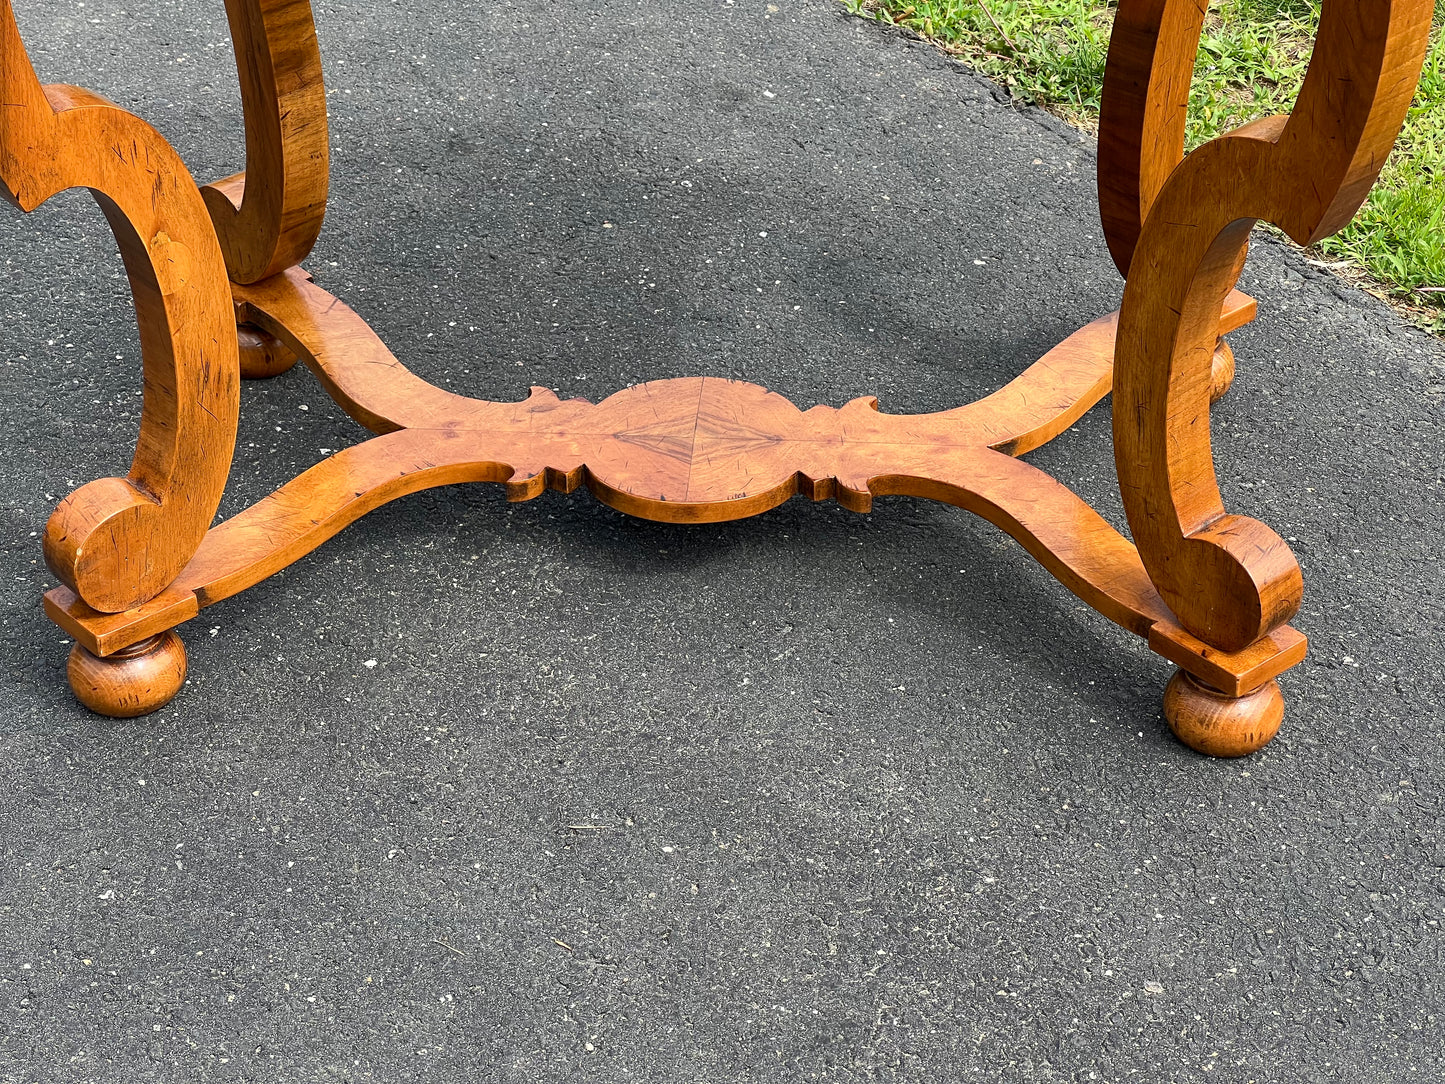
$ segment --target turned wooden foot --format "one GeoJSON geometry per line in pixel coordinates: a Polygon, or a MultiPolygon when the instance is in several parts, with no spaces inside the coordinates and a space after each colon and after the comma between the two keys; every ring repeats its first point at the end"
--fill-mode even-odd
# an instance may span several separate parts
{"type": "Polygon", "coordinates": [[[1228,392],[1234,381],[1236,373],[1236,363],[1234,353],[1228,343],[1222,337],[1219,341],[1211,363],[1211,403],[1219,401],[1228,392]]]}
{"type": "Polygon", "coordinates": [[[180,637],[173,631],[167,631],[104,658],[96,656],[77,643],[71,651],[67,670],[69,682],[77,698],[92,711],[115,718],[130,718],[145,715],[158,710],[171,700],[181,688],[187,672],[186,654],[180,637]]]}
{"type": "Polygon", "coordinates": [[[245,379],[264,379],[280,375],[294,366],[298,360],[298,356],[277,339],[254,325],[242,323],[237,328],[240,362],[240,374],[245,379]]]}
{"type": "Polygon", "coordinates": [[[9,0],[0,1],[0,194],[27,211],[67,188],[89,188],[100,202],[124,256],[136,308],[146,392],[130,475],[88,482],[62,501],[45,532],[44,556],[61,584],[46,594],[47,614],[78,640],[68,668],[75,695],[96,712],[127,718],[160,709],[185,682],[185,649],[172,631],[103,657],[99,653],[179,622],[277,572],[379,505],[437,485],[501,483],[512,501],[582,487],[624,513],[671,523],[716,523],[760,514],[799,494],[864,512],[883,494],[945,501],[982,516],[1010,534],[1082,600],[1200,678],[1176,674],[1164,697],[1165,718],[1181,741],[1209,756],[1242,757],[1269,743],[1282,723],[1283,699],[1273,677],[1303,659],[1307,640],[1287,623],[1301,606],[1303,575],[1285,540],[1263,523],[1224,509],[1203,399],[1219,400],[1235,380],[1235,355],[1223,338],[1255,319],[1256,303],[1236,289],[1257,219],[1272,222],[1300,244],[1317,243],[1345,226],[1373,186],[1408,109],[1429,44],[1433,6],[1425,0],[1368,0],[1326,5],[1297,111],[1259,121],[1184,156],[1188,114],[1177,98],[1189,85],[1209,4],[1182,0],[1123,0],[1102,81],[1098,189],[1105,239],[1127,284],[1119,311],[1080,328],[1004,388],[974,404],[928,414],[890,415],[871,397],[805,410],[760,387],[715,377],[675,378],[628,387],[595,404],[536,388],[524,402],[473,401],[427,383],[404,367],[358,314],[317,285],[302,266],[321,228],[328,192],[326,95],[310,0],[226,0],[245,116],[247,167],[198,191],[176,151],[150,124],[80,88],[43,86],[28,60],[9,0]],[[377,437],[333,454],[225,523],[213,526],[235,446],[240,398],[231,348],[234,328],[243,378],[273,378],[303,358],[338,406],[377,437]],[[1111,393],[1115,463],[1131,541],[1058,480],[1019,458],[1059,435],[1111,393]]]}
{"type": "Polygon", "coordinates": [[[1250,694],[1235,699],[1206,685],[1183,671],[1177,671],[1167,687],[1164,698],[1164,715],[1173,733],[1184,743],[1200,753],[1217,757],[1242,757],[1254,752],[1269,743],[1277,733],[1283,718],[1284,702],[1277,681],[1271,681],[1250,694]]]}

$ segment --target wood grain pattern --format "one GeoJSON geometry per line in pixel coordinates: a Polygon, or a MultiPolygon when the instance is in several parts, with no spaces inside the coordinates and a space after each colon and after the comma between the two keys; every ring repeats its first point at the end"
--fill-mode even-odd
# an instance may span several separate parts
{"type": "Polygon", "coordinates": [[[274,378],[292,369],[299,359],[296,354],[272,336],[253,325],[242,323],[237,326],[240,374],[243,379],[253,380],[274,378]]]}
{"type": "Polygon", "coordinates": [[[167,630],[105,658],[99,658],[78,643],[72,648],[67,665],[67,678],[77,698],[92,711],[115,718],[133,718],[154,712],[170,701],[185,683],[187,660],[182,642],[176,632],[167,630]]]}
{"type": "Polygon", "coordinates": [[[10,0],[0,0],[0,187],[22,211],[31,211],[60,190],[88,187],[103,210],[118,243],[130,283],[138,320],[145,392],[139,438],[128,477],[96,480],[71,493],[57,508],[45,531],[45,558],[56,575],[97,611],[120,612],[152,598],[176,578],[200,543],[216,511],[230,465],[239,409],[236,339],[223,260],[203,202],[185,166],[163,138],[141,120],[88,91],[70,86],[41,87],[20,40],[10,0]]]}
{"type": "Polygon", "coordinates": [[[1184,157],[1190,90],[1202,29],[1210,3],[1169,0],[1122,0],[1116,12],[1107,58],[1100,116],[1097,181],[1102,224],[1109,250],[1122,276],[1128,278],[1135,248],[1147,214],[1165,183],[1184,157]]]}
{"type": "Polygon", "coordinates": [[[373,433],[382,434],[406,428],[442,428],[494,407],[433,387],[405,367],[360,316],[339,299],[316,286],[306,270],[297,267],[257,284],[231,283],[238,319],[268,333],[301,358],[329,394],[353,419],[373,433]]]}
{"type": "MultiPolygon", "coordinates": [[[[1127,629],[1169,645],[1169,653],[1220,688],[1247,691],[1298,660],[1304,637],[1285,635],[1236,658],[1193,640],[1178,625],[1153,588],[1133,546],[1077,496],[1048,475],[1014,458],[1059,433],[1110,390],[1115,315],[1083,328],[1001,390],[973,405],[929,415],[885,415],[871,398],[803,411],[783,397],[753,385],[702,377],[648,383],[624,390],[595,405],[537,388],[522,404],[485,403],[430,389],[422,396],[406,394],[420,382],[392,357],[355,315],[297,271],[256,287],[237,288],[248,317],[280,332],[326,378],[338,401],[385,434],[320,463],[261,503],[214,529],[172,590],[130,613],[111,618],[89,614],[62,590],[46,601],[52,617],[98,655],[177,623],[281,569],[381,504],[433,486],[470,482],[502,483],[513,500],[531,499],[549,487],[569,492],[583,484],[606,503],[635,516],[676,523],[709,523],[757,515],[798,494],[867,512],[875,495],[903,494],[945,501],[985,517],[1021,541],[1044,566],[1081,598],[1127,629]],[[400,394],[401,414],[381,401],[381,393],[400,394]],[[391,429],[400,421],[445,424],[391,429]]],[[[1254,316],[1254,301],[1237,292],[1228,298],[1216,331],[1232,330],[1254,316]]]]}
{"type": "MultiPolygon", "coordinates": [[[[1144,116],[1144,130],[1169,146],[1147,151],[1136,200],[1144,217],[1128,266],[1116,362],[1114,416],[1116,459],[1131,531],[1154,584],[1182,625],[1201,640],[1228,651],[1241,651],[1288,620],[1299,607],[1303,585],[1297,563],[1285,542],[1262,522],[1226,512],[1216,483],[1209,433],[1211,363],[1218,340],[1216,313],[1236,280],[1254,222],[1266,218],[1306,245],[1344,226],[1368,193],[1399,131],[1423,61],[1432,10],[1431,0],[1327,0],[1315,53],[1294,114],[1256,122],[1198,148],[1164,180],[1150,203],[1158,155],[1172,156],[1177,125],[1162,102],[1178,98],[1178,54],[1164,64],[1165,82],[1140,101],[1137,84],[1121,75],[1144,70],[1143,62],[1120,63],[1111,49],[1110,116],[1144,116]]],[[[1151,36],[1163,44],[1165,29],[1180,37],[1199,16],[1193,0],[1125,0],[1119,11],[1124,28],[1118,51],[1151,36]]],[[[1127,197],[1115,194],[1115,246],[1127,248],[1127,197]]]]}
{"type": "Polygon", "coordinates": [[[1283,720],[1284,701],[1277,682],[1270,681],[1244,695],[1228,695],[1209,687],[1184,671],[1175,674],[1166,688],[1164,700],[1164,715],[1173,733],[1188,746],[1209,756],[1231,758],[1246,756],[1261,749],[1275,737],[1283,720]]]}
{"type": "MultiPolygon", "coordinates": [[[[509,406],[470,399],[432,386],[408,370],[356,312],[317,285],[303,268],[293,268],[258,285],[232,284],[239,319],[265,330],[302,358],[335,401],[357,422],[378,435],[405,428],[482,427],[495,424],[495,414],[509,406]]],[[[1081,329],[1007,385],[981,401],[958,409],[988,431],[990,445],[1015,456],[1042,446],[1070,426],[1111,390],[1113,345],[1118,314],[1112,314],[1081,329]]],[[[1257,318],[1257,302],[1235,290],[1225,298],[1217,324],[1220,336],[1236,330],[1257,318]]]]}
{"type": "Polygon", "coordinates": [[[165,140],[131,115],[78,88],[39,86],[17,35],[9,0],[0,0],[0,179],[22,210],[74,185],[92,188],[117,235],[135,293],[145,363],[145,416],[130,477],[92,482],[61,503],[46,534],[46,556],[65,585],[46,595],[46,612],[77,639],[69,670],[78,697],[105,714],[133,715],[162,705],[184,681],[185,653],[172,628],[288,565],[381,504],[430,487],[469,482],[500,483],[514,501],[581,486],[628,514],[675,523],[710,523],[759,514],[798,494],[867,512],[875,495],[903,494],[951,503],[1006,530],[1073,593],[1183,668],[1166,691],[1164,714],[1182,741],[1216,756],[1246,755],[1272,739],[1284,712],[1276,677],[1305,656],[1306,638],[1285,623],[1300,603],[1300,571],[1284,542],[1260,522],[1225,513],[1213,471],[1208,408],[1233,382],[1235,355],[1223,336],[1254,317],[1254,303],[1236,290],[1254,221],[1266,218],[1307,244],[1344,225],[1374,182],[1404,117],[1428,41],[1431,0],[1326,0],[1316,52],[1294,114],[1259,121],[1183,156],[1188,89],[1208,0],[1121,0],[1105,76],[1098,187],[1107,244],[1126,281],[1122,310],[1082,328],[1008,385],[978,403],[929,415],[886,415],[872,398],[805,410],[758,386],[702,376],[640,384],[594,404],[537,388],[521,403],[478,402],[429,385],[405,368],[357,314],[319,287],[299,265],[320,231],[328,188],[325,94],[308,0],[227,0],[246,113],[247,170],[199,191],[165,140]],[[236,437],[237,375],[276,376],[300,357],[348,414],[378,436],[321,462],[254,506],[209,531],[236,437]],[[1112,390],[1115,452],[1133,543],[1058,481],[1017,458],[1055,437],[1112,390]]]}
{"type": "Polygon", "coordinates": [[[256,282],[296,265],[309,254],[321,230],[330,182],[326,100],[319,47],[309,0],[225,0],[241,87],[246,127],[246,169],[201,189],[223,250],[230,279],[242,283],[256,282]]]}

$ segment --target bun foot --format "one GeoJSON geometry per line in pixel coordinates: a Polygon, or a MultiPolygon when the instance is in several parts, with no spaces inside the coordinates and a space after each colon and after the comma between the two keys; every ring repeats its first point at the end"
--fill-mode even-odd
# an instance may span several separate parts
{"type": "Polygon", "coordinates": [[[116,718],[132,718],[152,713],[167,704],[181,688],[187,672],[186,653],[180,637],[173,631],[168,631],[103,658],[96,656],[77,643],[71,651],[67,670],[69,682],[78,700],[93,712],[116,718]]]}
{"type": "Polygon", "coordinates": [[[240,373],[243,379],[265,379],[280,375],[294,366],[298,360],[298,356],[276,338],[254,325],[238,324],[238,342],[240,354],[240,373]]]}
{"type": "Polygon", "coordinates": [[[1234,381],[1236,373],[1236,363],[1232,348],[1221,337],[1211,363],[1211,403],[1218,402],[1228,392],[1234,381]]]}
{"type": "Polygon", "coordinates": [[[1175,736],[1194,750],[1210,756],[1231,758],[1247,756],[1269,743],[1278,731],[1283,718],[1284,702],[1278,683],[1272,680],[1254,692],[1235,699],[1204,684],[1185,672],[1179,670],[1171,680],[1164,695],[1164,715],[1175,736]]]}

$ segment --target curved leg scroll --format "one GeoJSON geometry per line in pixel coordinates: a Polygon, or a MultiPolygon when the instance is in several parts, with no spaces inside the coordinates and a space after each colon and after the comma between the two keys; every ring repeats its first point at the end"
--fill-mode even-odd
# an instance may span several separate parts
{"type": "Polygon", "coordinates": [[[117,240],[129,276],[138,319],[144,371],[144,404],[139,440],[128,478],[102,479],[81,487],[60,503],[45,532],[45,558],[56,575],[94,610],[117,613],[148,600],[172,582],[198,547],[216,511],[230,465],[239,408],[236,342],[223,260],[199,193],[180,159],[159,134],[135,116],[78,87],[40,86],[19,37],[10,0],[0,0],[0,89],[5,107],[0,130],[0,175],[6,195],[24,211],[32,210],[57,192],[76,187],[89,187],[104,211],[117,240]]]}
{"type": "Polygon", "coordinates": [[[185,655],[173,627],[281,569],[381,504],[428,487],[467,482],[501,483],[514,501],[581,486],[628,514],[672,523],[714,523],[759,514],[798,494],[867,512],[875,495],[905,494],[951,503],[1006,530],[1071,591],[1182,668],[1167,690],[1164,715],[1183,742],[1216,756],[1246,755],[1272,739],[1284,712],[1276,677],[1305,656],[1305,638],[1286,624],[1302,599],[1301,572],[1286,544],[1263,523],[1226,512],[1213,470],[1208,411],[1234,380],[1234,353],[1223,337],[1254,317],[1254,303],[1236,290],[1254,222],[1266,218],[1305,244],[1341,228],[1365,198],[1401,125],[1427,45],[1432,0],[1326,0],[1318,46],[1294,115],[1257,121],[1184,157],[1184,110],[1207,0],[1121,0],[1106,76],[1100,151],[1100,199],[1109,247],[1126,280],[1122,310],[1083,327],[1006,387],[974,404],[930,415],[885,415],[870,398],[805,411],[764,388],[706,376],[660,381],[625,389],[596,404],[537,389],[522,403],[477,402],[430,385],[407,370],[355,312],[320,288],[299,265],[317,238],[327,198],[326,104],[310,0],[227,0],[246,113],[247,171],[198,190],[170,146],[139,119],[81,89],[38,85],[5,0],[0,1],[0,180],[25,211],[68,186],[93,190],[119,241],[134,292],[145,363],[145,411],[131,475],[85,485],[60,505],[46,534],[46,557],[64,585],[46,595],[46,612],[77,639],[70,680],[82,702],[108,715],[134,715],[160,707],[184,682],[185,655]],[[300,358],[351,417],[378,436],[325,459],[246,511],[210,530],[235,443],[239,379],[284,373],[300,358]],[[1057,480],[1017,458],[1057,436],[1112,390],[1115,454],[1132,543],[1057,480]]]}
{"type": "Polygon", "coordinates": [[[327,200],[329,158],[326,102],[319,48],[309,0],[225,0],[244,103],[247,156],[246,170],[207,186],[201,191],[217,231],[231,281],[250,284],[295,266],[308,255],[320,233],[327,200]]]}
{"type": "MultiPolygon", "coordinates": [[[[1209,406],[1232,373],[1232,354],[1222,359],[1213,315],[1239,276],[1255,220],[1271,220],[1301,244],[1311,244],[1344,227],[1368,194],[1402,124],[1423,61],[1432,12],[1430,0],[1326,0],[1316,49],[1294,114],[1259,121],[1204,145],[1180,163],[1189,74],[1206,5],[1190,0],[1124,0],[1110,54],[1104,98],[1100,188],[1105,224],[1116,261],[1128,276],[1121,314],[1115,373],[1114,438],[1120,483],[1131,530],[1155,587],[1188,633],[1224,651],[1241,651],[1283,625],[1298,609],[1302,592],[1301,572],[1285,541],[1259,521],[1226,512],[1216,484],[1209,433],[1209,406]]],[[[1278,698],[1235,701],[1218,709],[1207,690],[1175,683],[1169,696],[1170,723],[1275,712],[1278,698]]],[[[1204,732],[1183,722],[1174,728],[1182,736],[1204,732]]]]}
{"type": "MultiPolygon", "coordinates": [[[[1015,537],[1075,594],[1213,687],[1244,697],[1300,659],[1304,638],[1286,629],[1238,654],[1214,651],[1179,627],[1151,583],[1134,547],[1077,496],[1044,472],[1013,458],[1050,440],[1109,392],[1117,317],[1108,316],[1081,329],[1006,387],[977,403],[932,415],[887,415],[871,400],[801,411],[783,397],[752,385],[707,377],[661,381],[625,390],[595,405],[537,389],[522,403],[486,403],[432,389],[406,370],[355,314],[296,271],[236,292],[246,314],[286,338],[354,417],[383,435],[330,457],[261,502],[211,531],[195,558],[170,589],[143,606],[119,615],[96,614],[63,589],[46,596],[47,612],[89,650],[103,656],[192,618],[199,610],[257,583],[386,501],[429,487],[466,482],[502,483],[513,501],[531,499],[548,487],[568,491],[585,484],[600,499],[624,512],[671,523],[715,522],[755,515],[799,494],[867,512],[875,495],[907,494],[951,503],[983,516],[1015,537]]],[[[1254,302],[1234,293],[1216,318],[1216,335],[1252,319],[1254,302]]]]}

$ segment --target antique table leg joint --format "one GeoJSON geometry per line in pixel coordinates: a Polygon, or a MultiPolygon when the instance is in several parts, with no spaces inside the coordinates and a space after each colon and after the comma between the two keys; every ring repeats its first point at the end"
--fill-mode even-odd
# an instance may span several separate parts
{"type": "Polygon", "coordinates": [[[1257,122],[1183,156],[1183,111],[1205,7],[1190,0],[1122,0],[1107,65],[1100,144],[1100,200],[1108,245],[1126,281],[1121,310],[1084,326],[1006,386],[974,404],[928,415],[889,415],[871,397],[805,410],[758,386],[708,376],[658,381],[624,389],[595,404],[537,388],[517,404],[468,399],[428,384],[406,369],[356,313],[299,267],[319,235],[327,197],[325,90],[308,0],[226,0],[246,108],[246,172],[197,189],[172,149],[145,123],[81,90],[40,90],[16,31],[9,0],[0,0],[0,78],[9,104],[0,129],[0,172],[11,199],[26,210],[61,188],[83,185],[97,192],[126,258],[142,332],[147,381],[146,420],[130,478],[95,481],[64,500],[47,532],[46,555],[64,584],[45,596],[46,613],[77,640],[69,676],[84,704],[113,715],[151,711],[180,689],[186,658],[173,628],[283,568],[380,505],[422,489],[465,482],[500,483],[512,501],[585,486],[600,500],[632,516],[674,523],[715,523],[760,514],[799,494],[867,513],[875,496],[896,494],[947,502],[982,516],[1013,536],[1069,590],[1181,668],[1165,693],[1164,714],[1180,739],[1210,755],[1247,754],[1272,739],[1284,712],[1277,677],[1305,657],[1306,638],[1286,623],[1298,608],[1303,584],[1289,547],[1266,525],[1223,509],[1209,445],[1208,409],[1234,381],[1235,357],[1225,336],[1255,318],[1256,303],[1236,289],[1254,220],[1265,217],[1304,241],[1341,228],[1365,197],[1399,128],[1423,59],[1431,8],[1428,0],[1358,0],[1354,17],[1337,2],[1326,5],[1318,48],[1294,115],[1257,122]],[[209,530],[234,444],[238,377],[275,377],[301,360],[348,415],[376,435],[317,464],[253,507],[209,530]],[[1053,439],[1112,391],[1115,453],[1132,542],[1054,478],[1017,458],[1053,439]],[[121,135],[152,156],[144,170],[117,142],[121,135]],[[164,180],[154,194],[138,187],[152,172],[164,180]]]}

